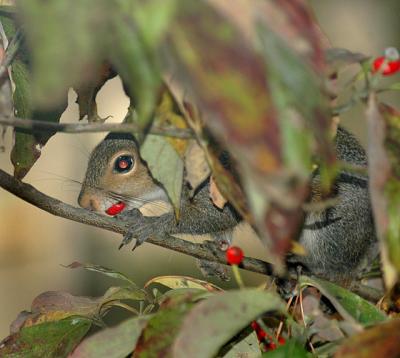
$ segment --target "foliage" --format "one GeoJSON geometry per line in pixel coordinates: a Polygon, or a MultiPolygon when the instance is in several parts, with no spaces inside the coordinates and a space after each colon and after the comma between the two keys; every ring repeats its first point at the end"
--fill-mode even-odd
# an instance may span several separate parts
{"type": "MultiPolygon", "coordinates": [[[[64,292],[45,292],[34,299],[30,312],[23,311],[12,324],[12,334],[3,340],[0,350],[2,356],[35,357],[40,356],[103,357],[124,357],[132,352],[138,357],[146,356],[203,357],[231,357],[243,354],[258,356],[264,351],[270,351],[266,356],[291,354],[302,356],[307,356],[303,346],[306,339],[314,350],[328,348],[331,353],[341,346],[344,334],[360,331],[360,324],[367,326],[376,324],[376,339],[386,341],[393,338],[379,333],[379,326],[386,330],[386,325],[397,325],[397,320],[389,323],[381,311],[355,294],[326,281],[303,277],[302,287],[316,286],[341,314],[341,320],[334,319],[308,302],[315,299],[318,307],[321,296],[315,292],[304,291],[302,300],[289,305],[272,289],[266,291],[262,288],[243,288],[239,290],[224,291],[205,281],[183,276],[166,276],[154,278],[145,284],[143,289],[138,288],[128,277],[109,269],[95,265],[72,263],[69,268],[82,268],[100,273],[122,281],[129,285],[110,287],[103,296],[95,298],[73,296],[64,292]],[[256,334],[249,327],[256,319],[269,334],[271,342],[277,341],[274,333],[281,323],[281,336],[288,340],[272,354],[265,342],[258,342],[256,334]],[[127,309],[133,316],[113,327],[106,327],[102,319],[113,306],[127,309]],[[302,305],[302,318],[305,328],[293,320],[302,305]],[[102,329],[80,342],[92,326],[97,326],[102,329]],[[138,311],[133,303],[140,303],[138,311]],[[348,302],[359,302],[356,306],[348,302]]],[[[379,346],[375,341],[365,342],[360,334],[359,344],[379,350],[379,346]]],[[[345,351],[349,343],[345,343],[340,350],[345,351]]]]}
{"type": "MultiPolygon", "coordinates": [[[[271,259],[279,271],[302,223],[304,214],[303,205],[309,194],[309,179],[314,163],[318,163],[323,187],[327,192],[342,163],[337,162],[331,140],[334,124],[331,117],[351,109],[357,103],[365,104],[369,138],[368,149],[371,199],[382,253],[384,278],[388,289],[389,313],[399,311],[396,287],[400,266],[399,111],[379,101],[379,92],[400,89],[399,83],[381,88],[382,70],[371,71],[371,61],[367,56],[340,49],[330,49],[307,5],[301,0],[264,1],[216,0],[84,0],[73,5],[68,1],[18,0],[16,6],[0,6],[0,19],[6,40],[11,44],[6,50],[3,64],[9,64],[14,88],[13,96],[14,116],[57,123],[66,107],[68,89],[73,88],[78,95],[79,121],[104,122],[97,114],[96,95],[107,81],[118,74],[131,103],[124,121],[137,123],[139,131],[135,134],[141,146],[141,152],[153,175],[165,188],[179,219],[182,182],[188,180],[194,192],[212,174],[212,192],[216,205],[223,206],[228,200],[241,215],[255,227],[271,252],[271,259]],[[191,140],[150,134],[153,128],[190,130],[191,140]],[[226,148],[236,160],[238,177],[220,164],[221,147],[226,148]],[[357,65],[358,74],[340,89],[334,79],[350,65],[357,65]],[[335,107],[329,100],[346,90],[351,92],[350,100],[335,107]]],[[[208,282],[181,276],[154,277],[142,289],[121,273],[98,266],[73,263],[70,268],[82,267],[123,281],[124,285],[110,287],[100,298],[77,297],[65,292],[45,292],[34,299],[30,312],[22,312],[11,327],[11,334],[0,343],[0,355],[8,357],[74,357],[177,356],[185,357],[284,356],[335,355],[339,357],[363,354],[394,356],[400,355],[398,341],[399,322],[350,290],[314,277],[302,277],[295,285],[295,295],[286,301],[279,296],[274,285],[266,289],[243,288],[226,292],[208,282]],[[112,307],[126,308],[133,316],[114,327],[105,327],[104,318],[112,307]],[[251,323],[256,322],[264,335],[252,331],[251,323]],[[164,286],[162,292],[153,285],[164,286]]],[[[40,156],[40,150],[55,132],[16,129],[11,159],[16,177],[22,179],[40,156]]],[[[7,94],[0,88],[0,103],[6,103],[7,94]]]]}

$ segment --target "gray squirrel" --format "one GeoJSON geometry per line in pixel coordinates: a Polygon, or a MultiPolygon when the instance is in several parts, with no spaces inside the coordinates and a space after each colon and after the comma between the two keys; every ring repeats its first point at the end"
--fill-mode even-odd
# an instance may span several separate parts
{"type": "MultiPolygon", "coordinates": [[[[133,237],[136,241],[135,247],[141,244],[149,237],[165,233],[174,234],[200,235],[207,234],[222,244],[230,241],[231,233],[243,220],[229,203],[222,210],[214,206],[209,196],[209,185],[208,180],[198,189],[193,197],[189,194],[189,188],[184,188],[181,203],[181,217],[177,223],[173,209],[164,190],[152,177],[145,163],[140,157],[138,147],[133,136],[125,133],[111,133],[92,151],[78,201],[80,206],[104,214],[110,206],[122,202],[125,206],[124,211],[118,216],[131,222],[129,232],[124,238],[121,246],[129,243],[133,237]],[[144,215],[140,210],[152,203],[164,204],[168,212],[158,215],[144,215]]],[[[368,191],[368,177],[343,170],[338,176],[335,183],[333,193],[337,200],[333,207],[326,208],[319,212],[307,212],[299,241],[306,251],[306,256],[289,255],[288,263],[301,265],[307,271],[318,276],[338,282],[354,279],[378,255],[378,251],[368,191]]],[[[359,166],[366,166],[367,161],[365,152],[354,136],[339,126],[335,141],[337,158],[341,161],[359,166]]],[[[315,172],[312,177],[310,202],[318,201],[321,196],[319,173],[315,172]]]]}

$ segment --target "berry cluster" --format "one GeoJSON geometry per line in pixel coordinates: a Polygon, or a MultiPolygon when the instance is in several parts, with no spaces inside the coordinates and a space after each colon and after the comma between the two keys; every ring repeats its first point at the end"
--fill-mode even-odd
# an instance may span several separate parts
{"type": "Polygon", "coordinates": [[[372,66],[372,72],[374,73],[381,70],[382,75],[387,76],[393,75],[400,70],[400,57],[398,52],[396,48],[390,47],[385,50],[385,55],[377,58],[373,61],[372,66]],[[384,68],[381,68],[383,64],[384,68]]]}
{"type": "MultiPolygon", "coordinates": [[[[264,331],[260,325],[255,321],[251,322],[251,326],[256,333],[258,340],[260,344],[263,344],[265,351],[268,351],[273,350],[277,348],[276,344],[270,335],[264,331]]],[[[285,344],[285,339],[281,336],[279,336],[277,340],[279,345],[281,345],[285,344]]]]}

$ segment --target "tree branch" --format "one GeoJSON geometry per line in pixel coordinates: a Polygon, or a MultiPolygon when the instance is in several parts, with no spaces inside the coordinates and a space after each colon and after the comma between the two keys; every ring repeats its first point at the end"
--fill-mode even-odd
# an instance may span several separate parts
{"type": "MultiPolygon", "coordinates": [[[[28,129],[34,132],[41,132],[45,131],[50,132],[77,133],[109,132],[128,132],[137,133],[142,131],[136,123],[58,123],[12,117],[0,117],[0,125],[10,126],[22,129],[28,129]]],[[[193,138],[193,134],[190,129],[176,128],[170,128],[152,127],[149,131],[150,134],[173,137],[183,139],[189,139],[193,138]]]]}
{"type": "MultiPolygon", "coordinates": [[[[51,214],[78,222],[105,229],[117,233],[124,234],[127,232],[129,224],[112,217],[108,217],[83,209],[66,204],[39,191],[32,186],[22,182],[0,169],[0,186],[25,201],[51,214]]],[[[217,250],[210,250],[209,244],[197,244],[168,235],[163,236],[150,238],[145,242],[147,242],[185,254],[201,259],[217,262],[222,264],[226,264],[225,256],[224,252],[217,250]]],[[[271,275],[273,270],[271,264],[265,262],[257,259],[245,257],[240,267],[246,270],[267,275],[271,275]]]]}

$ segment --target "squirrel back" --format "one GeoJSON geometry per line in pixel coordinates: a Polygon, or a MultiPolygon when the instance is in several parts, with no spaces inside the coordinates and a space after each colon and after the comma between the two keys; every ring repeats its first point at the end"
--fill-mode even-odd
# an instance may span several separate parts
{"type": "MultiPolygon", "coordinates": [[[[320,211],[316,211],[307,213],[299,242],[307,252],[307,256],[296,256],[296,260],[304,265],[313,274],[337,281],[352,281],[363,269],[367,267],[378,254],[378,247],[375,232],[368,188],[368,176],[356,173],[342,170],[336,179],[333,190],[333,198],[338,201],[332,206],[320,211]]],[[[339,126],[335,141],[337,158],[341,161],[353,165],[366,167],[367,163],[366,153],[354,136],[339,126]]],[[[321,197],[320,177],[318,172],[312,177],[311,190],[311,202],[318,201],[321,197]]]]}

